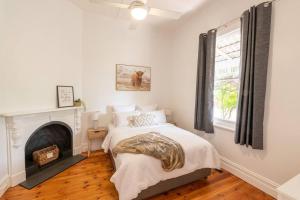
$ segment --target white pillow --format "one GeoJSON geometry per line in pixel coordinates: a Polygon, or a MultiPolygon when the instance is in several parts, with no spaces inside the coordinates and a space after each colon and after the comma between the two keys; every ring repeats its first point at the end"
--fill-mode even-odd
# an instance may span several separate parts
{"type": "Polygon", "coordinates": [[[165,111],[163,110],[157,110],[159,111],[154,111],[148,112],[146,113],[154,115],[154,121],[156,124],[167,123],[166,114],[165,116],[165,111]]]}
{"type": "Polygon", "coordinates": [[[112,106],[113,112],[132,112],[136,110],[136,106],[134,104],[132,105],[126,105],[112,106]]]}
{"type": "Polygon", "coordinates": [[[133,117],[132,124],[131,126],[136,127],[149,126],[156,125],[155,120],[155,115],[154,115],[150,113],[140,113],[142,114],[133,117]]]}
{"type": "Polygon", "coordinates": [[[134,116],[136,116],[140,114],[140,112],[136,111],[132,111],[134,112],[114,112],[113,115],[113,123],[115,127],[119,127],[130,126],[132,122],[134,116]]]}
{"type": "Polygon", "coordinates": [[[138,110],[145,112],[156,111],[158,109],[158,105],[156,104],[151,105],[139,106],[138,107],[137,106],[138,110]]]}

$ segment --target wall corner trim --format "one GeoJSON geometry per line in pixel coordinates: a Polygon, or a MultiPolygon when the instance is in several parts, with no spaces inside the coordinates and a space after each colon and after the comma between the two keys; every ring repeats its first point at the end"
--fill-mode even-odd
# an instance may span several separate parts
{"type": "Polygon", "coordinates": [[[222,156],[221,155],[222,167],[222,168],[228,171],[234,175],[240,178],[246,182],[258,188],[259,189],[275,198],[277,198],[277,188],[281,185],[267,178],[248,169],[222,156]]]}
{"type": "Polygon", "coordinates": [[[4,176],[0,181],[0,197],[3,195],[10,186],[10,180],[8,175],[4,176]]]}

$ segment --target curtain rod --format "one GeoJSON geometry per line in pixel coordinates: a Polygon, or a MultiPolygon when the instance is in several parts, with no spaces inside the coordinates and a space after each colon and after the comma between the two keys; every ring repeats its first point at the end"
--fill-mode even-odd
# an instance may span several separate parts
{"type": "MultiPolygon", "coordinates": [[[[214,29],[220,30],[218,29],[226,28],[229,24],[233,23],[241,18],[239,17],[237,17],[229,21],[224,24],[217,27],[214,29]]],[[[272,0],[265,2],[266,3],[271,3],[279,1],[280,0],[272,0]]]]}

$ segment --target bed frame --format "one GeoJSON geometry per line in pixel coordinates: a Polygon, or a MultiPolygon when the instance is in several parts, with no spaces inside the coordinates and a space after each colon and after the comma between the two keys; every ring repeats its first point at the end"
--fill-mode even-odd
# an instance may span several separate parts
{"type": "MultiPolygon", "coordinates": [[[[133,200],[142,200],[147,199],[151,197],[168,191],[173,189],[193,182],[198,181],[202,179],[206,179],[211,173],[211,169],[207,168],[197,170],[191,173],[181,176],[163,181],[160,182],[155,185],[151,186],[148,188],[143,190],[139,193],[138,197],[133,200]]],[[[111,151],[109,151],[109,155],[113,165],[114,171],[116,170],[115,164],[111,151]]]]}

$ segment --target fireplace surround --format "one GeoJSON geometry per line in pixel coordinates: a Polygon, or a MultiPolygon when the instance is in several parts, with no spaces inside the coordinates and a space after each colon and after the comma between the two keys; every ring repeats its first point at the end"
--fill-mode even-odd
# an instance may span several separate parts
{"type": "MultiPolygon", "coordinates": [[[[81,116],[83,109],[80,107],[72,107],[68,108],[40,110],[12,113],[1,114],[4,124],[7,137],[7,155],[8,173],[4,181],[7,184],[0,187],[3,188],[12,187],[23,182],[28,178],[36,176],[40,170],[48,170],[52,168],[47,166],[49,163],[42,167],[37,172],[36,168],[31,161],[31,152],[38,148],[46,146],[53,143],[58,144],[62,151],[58,159],[63,161],[71,159],[87,149],[87,145],[84,141],[84,135],[81,130],[81,116]],[[40,142],[36,137],[44,135],[40,137],[47,137],[48,133],[46,133],[53,129],[57,130],[53,132],[57,137],[40,142]],[[64,138],[63,144],[60,144],[62,138],[64,138]]],[[[62,163],[58,161],[56,165],[62,163]]]]}

